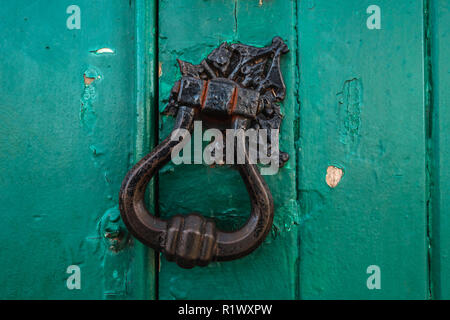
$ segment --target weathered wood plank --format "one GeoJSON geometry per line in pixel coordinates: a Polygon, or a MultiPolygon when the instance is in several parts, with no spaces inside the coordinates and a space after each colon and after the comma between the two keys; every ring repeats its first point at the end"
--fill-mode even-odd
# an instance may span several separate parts
{"type": "MultiPolygon", "coordinates": [[[[76,29],[68,29],[67,19],[76,12],[65,13],[70,3],[62,1],[21,1],[2,4],[0,24],[2,30],[7,30],[0,41],[2,52],[7,58],[0,61],[2,108],[0,135],[1,168],[0,172],[2,225],[0,259],[0,296],[4,299],[150,298],[154,295],[152,269],[147,250],[129,247],[114,254],[108,247],[113,244],[103,236],[115,228],[115,223],[100,224],[110,215],[117,217],[118,191],[128,168],[136,158],[133,128],[139,127],[149,119],[141,119],[136,127],[135,113],[140,113],[144,104],[141,93],[137,96],[135,78],[139,78],[137,88],[141,88],[143,71],[135,71],[136,66],[143,67],[143,52],[136,54],[135,37],[142,38],[135,30],[136,17],[142,24],[145,19],[140,12],[137,18],[135,2],[121,1],[90,1],[80,0],[75,3],[80,10],[80,30],[73,18],[68,23],[76,29]],[[71,265],[79,266],[81,273],[81,288],[70,290],[66,287],[67,269],[71,265]],[[115,53],[95,54],[96,49],[111,48],[115,53]]],[[[144,1],[138,1],[138,5],[143,6],[144,1]]]]}
{"type": "MultiPolygon", "coordinates": [[[[299,169],[299,188],[302,213],[300,236],[300,297],[305,299],[318,298],[353,298],[357,299],[388,298],[428,299],[426,176],[425,169],[426,161],[424,98],[423,12],[422,1],[377,1],[381,14],[381,29],[368,29],[367,20],[373,13],[365,13],[372,1],[344,1],[300,1],[298,11],[301,85],[300,90],[301,110],[300,114],[299,169]],[[379,266],[381,273],[381,289],[368,290],[366,270],[371,265],[379,266]],[[345,174],[334,189],[326,183],[327,169],[330,165],[341,168],[345,174]]],[[[369,19],[369,26],[377,23],[369,19]]]]}
{"type": "Polygon", "coordinates": [[[450,216],[450,171],[448,167],[450,160],[450,95],[449,91],[450,81],[450,2],[442,0],[431,1],[430,21],[431,25],[432,70],[433,108],[432,148],[432,196],[432,205],[433,209],[432,222],[432,273],[434,297],[438,299],[450,299],[450,216]]]}
{"type": "MultiPolygon", "coordinates": [[[[281,149],[289,152],[291,156],[289,163],[275,176],[265,176],[275,199],[275,221],[273,231],[263,245],[250,255],[237,261],[211,264],[207,267],[184,270],[162,259],[160,277],[160,299],[265,299],[292,299],[296,297],[298,251],[296,226],[297,216],[295,177],[295,153],[294,146],[296,105],[295,88],[296,41],[295,34],[295,2],[283,1],[243,1],[220,0],[216,1],[180,0],[176,1],[160,1],[159,24],[160,37],[159,50],[162,74],[160,84],[161,108],[165,103],[174,82],[179,76],[176,58],[198,63],[215,47],[224,41],[237,41],[247,44],[262,46],[269,44],[274,36],[278,35],[286,40],[291,52],[282,58],[282,67],[289,93],[282,105],[282,110],[285,115],[281,135],[281,149]]],[[[171,163],[160,174],[160,210],[162,215],[184,214],[195,211],[216,218],[220,226],[236,227],[245,222],[249,211],[249,201],[243,184],[237,172],[227,168],[210,168],[198,165],[175,166],[171,163]]],[[[160,138],[165,137],[171,128],[172,121],[163,117],[160,138]]]]}

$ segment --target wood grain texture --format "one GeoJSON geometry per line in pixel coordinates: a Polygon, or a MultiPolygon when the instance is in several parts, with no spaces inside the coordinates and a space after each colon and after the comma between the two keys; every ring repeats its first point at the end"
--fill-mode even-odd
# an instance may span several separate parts
{"type": "Polygon", "coordinates": [[[376,1],[381,10],[381,30],[370,30],[366,27],[367,9],[373,1],[300,1],[298,10],[300,61],[300,132],[298,166],[301,213],[300,246],[300,299],[344,299],[428,299],[428,293],[426,179],[425,168],[426,164],[424,88],[423,1],[376,1]],[[369,290],[365,283],[370,274],[365,273],[369,265],[378,265],[381,271],[381,290],[369,290]],[[344,174],[339,184],[333,189],[326,184],[325,177],[329,165],[341,168],[344,174]]]}
{"type": "Polygon", "coordinates": [[[0,152],[2,156],[0,175],[0,209],[3,214],[0,257],[0,298],[5,299],[103,299],[150,298],[154,295],[152,269],[146,248],[127,247],[115,254],[108,248],[111,243],[104,237],[101,220],[118,213],[117,204],[121,181],[134,160],[134,132],[137,128],[135,114],[144,102],[134,92],[141,86],[134,81],[142,71],[136,72],[136,66],[144,64],[137,56],[135,42],[135,26],[136,18],[142,22],[143,17],[136,17],[136,3],[125,1],[76,1],[81,10],[81,30],[69,30],[66,26],[66,8],[72,3],[59,1],[17,1],[3,4],[0,20],[1,30],[8,30],[0,41],[2,51],[6,58],[0,61],[2,109],[0,132],[0,152]],[[81,270],[81,290],[68,290],[66,285],[68,265],[78,265],[81,270]],[[115,54],[95,54],[95,50],[107,47],[115,54]]]}
{"type": "MultiPolygon", "coordinates": [[[[177,0],[173,1],[159,1],[159,50],[162,75],[160,79],[161,108],[165,103],[174,82],[180,75],[176,63],[177,58],[197,64],[214,48],[224,41],[237,41],[247,44],[261,46],[269,44],[274,36],[281,36],[287,43],[292,52],[282,57],[282,68],[289,94],[281,105],[285,116],[282,126],[280,149],[290,153],[291,158],[286,166],[276,176],[265,176],[273,195],[275,206],[275,220],[273,230],[261,247],[245,258],[231,262],[213,263],[207,267],[183,270],[174,264],[161,259],[161,270],[159,276],[161,299],[294,299],[296,295],[298,253],[297,242],[296,168],[294,143],[296,110],[295,83],[296,62],[295,1],[266,1],[260,6],[257,1],[228,1],[177,0]]],[[[226,167],[212,168],[202,165],[175,166],[169,163],[160,173],[160,211],[163,216],[193,212],[214,217],[220,227],[232,229],[242,225],[248,217],[250,208],[248,196],[238,172],[226,167]]],[[[160,138],[165,137],[171,128],[172,120],[162,117],[160,138]]]]}
{"type": "Polygon", "coordinates": [[[433,101],[433,112],[432,116],[433,124],[431,137],[432,141],[432,205],[433,209],[431,234],[432,234],[432,273],[434,297],[438,299],[450,299],[450,217],[450,172],[449,168],[450,158],[450,95],[449,91],[450,81],[450,30],[449,26],[450,16],[450,2],[443,0],[431,1],[430,21],[431,25],[430,35],[431,41],[432,83],[433,101]]]}

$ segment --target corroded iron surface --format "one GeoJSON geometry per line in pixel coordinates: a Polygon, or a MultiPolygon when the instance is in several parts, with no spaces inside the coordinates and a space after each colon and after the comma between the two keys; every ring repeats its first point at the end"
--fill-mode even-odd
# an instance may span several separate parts
{"type": "MultiPolygon", "coordinates": [[[[238,129],[258,128],[279,129],[282,117],[277,103],[285,97],[286,90],[280,70],[280,56],[289,50],[281,38],[275,37],[270,46],[260,48],[239,44],[222,44],[197,66],[187,62],[179,61],[182,77],[173,87],[166,113],[177,117],[173,130],[185,129],[185,135],[180,137],[184,140],[192,129],[194,118],[201,118],[212,127],[238,129]]],[[[123,181],[119,197],[119,205],[122,217],[127,227],[136,238],[153,249],[163,252],[168,260],[177,262],[181,267],[188,268],[207,265],[210,261],[224,261],[236,259],[247,255],[258,247],[266,237],[272,225],[274,212],[274,207],[271,193],[256,165],[250,164],[247,151],[245,164],[236,165],[245,184],[251,200],[251,212],[247,223],[240,229],[233,232],[224,232],[216,228],[213,220],[194,213],[185,216],[177,215],[166,221],[151,215],[145,207],[144,196],[147,185],[153,176],[170,160],[171,152],[180,142],[171,140],[169,136],[130,170],[123,181]]],[[[245,137],[237,138],[236,142],[243,150],[247,150],[245,137]]],[[[280,153],[280,166],[288,159],[287,154],[280,153]]]]}
{"type": "MultiPolygon", "coordinates": [[[[164,111],[165,114],[176,115],[179,106],[188,106],[199,110],[198,116],[218,128],[229,128],[232,120],[236,117],[242,117],[246,119],[245,128],[266,129],[269,135],[272,129],[279,130],[282,119],[279,102],[285,98],[286,90],[280,68],[280,56],[288,52],[288,47],[280,37],[275,37],[270,46],[259,48],[247,45],[222,43],[219,47],[215,49],[198,66],[178,59],[182,78],[173,86],[167,107],[164,111]]],[[[284,152],[279,152],[279,166],[282,167],[289,158],[288,154],[284,152]]],[[[271,144],[269,143],[267,152],[271,152],[271,144]]]]}

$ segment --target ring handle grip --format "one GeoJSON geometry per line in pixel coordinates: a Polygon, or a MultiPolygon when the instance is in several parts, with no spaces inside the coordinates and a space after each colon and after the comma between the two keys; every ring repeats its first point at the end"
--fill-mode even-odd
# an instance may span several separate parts
{"type": "MultiPolygon", "coordinates": [[[[231,232],[220,231],[213,220],[197,214],[181,215],[176,215],[167,220],[162,220],[150,214],[145,205],[144,197],[147,186],[152,178],[170,159],[172,151],[180,142],[171,140],[171,135],[164,140],[130,170],[123,181],[119,195],[119,207],[123,221],[132,234],[141,242],[157,251],[162,251],[169,261],[174,261],[183,268],[191,268],[195,266],[205,266],[212,261],[225,261],[237,259],[249,254],[261,244],[270,230],[273,221],[274,207],[271,193],[256,165],[248,163],[248,152],[245,153],[246,160],[245,164],[236,165],[244,182],[251,201],[251,211],[250,216],[245,225],[238,230],[231,232]]],[[[183,106],[178,109],[176,121],[172,133],[178,129],[184,129],[180,137],[185,139],[192,130],[195,111],[193,108],[183,106]]],[[[241,118],[237,117],[233,124],[236,129],[240,126],[241,118]]],[[[245,139],[238,139],[237,143],[246,148],[245,139]]]]}

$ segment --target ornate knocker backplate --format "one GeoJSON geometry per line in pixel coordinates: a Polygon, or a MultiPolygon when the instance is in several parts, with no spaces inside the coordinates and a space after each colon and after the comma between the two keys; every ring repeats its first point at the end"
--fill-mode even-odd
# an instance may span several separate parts
{"type": "MultiPolygon", "coordinates": [[[[187,133],[192,130],[194,119],[200,119],[209,126],[220,129],[258,129],[279,130],[282,118],[278,102],[284,99],[286,90],[280,69],[280,61],[281,55],[288,52],[288,48],[281,38],[275,37],[269,46],[260,48],[241,44],[232,44],[224,43],[214,50],[198,66],[178,59],[182,77],[173,87],[165,113],[177,117],[173,130],[182,129],[187,133]]],[[[271,193],[256,165],[250,163],[245,138],[234,141],[245,151],[245,163],[235,165],[239,171],[250,197],[252,207],[249,219],[241,229],[231,232],[225,232],[217,229],[214,221],[197,214],[176,215],[167,220],[163,220],[151,215],[145,207],[144,198],[145,190],[150,180],[170,159],[172,151],[181,141],[173,141],[169,136],[164,140],[130,170],[123,181],[119,197],[121,215],[127,227],[135,237],[148,246],[164,253],[167,259],[176,262],[184,268],[191,268],[196,265],[204,266],[213,261],[225,261],[240,258],[250,253],[262,243],[270,230],[273,221],[274,207],[271,193]]],[[[285,152],[279,152],[278,166],[282,167],[289,157],[285,152]]]]}

